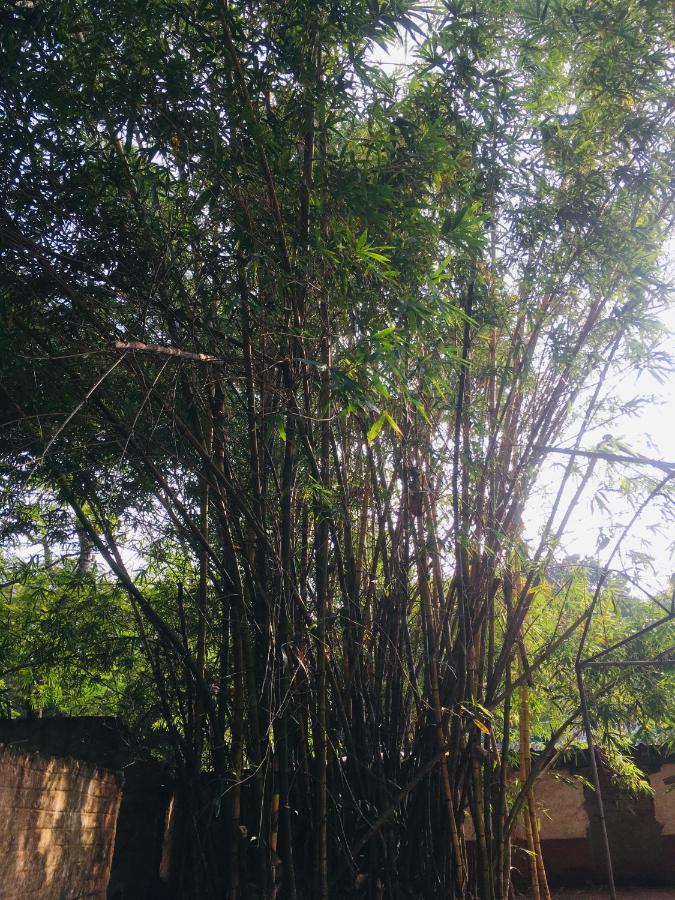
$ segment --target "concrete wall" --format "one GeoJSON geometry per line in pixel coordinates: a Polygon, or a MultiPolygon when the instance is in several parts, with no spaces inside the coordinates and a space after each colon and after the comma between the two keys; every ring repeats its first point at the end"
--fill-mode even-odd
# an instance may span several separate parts
{"type": "Polygon", "coordinates": [[[113,852],[116,824],[121,797],[119,781],[114,773],[74,759],[60,759],[31,754],[0,745],[0,890],[3,900],[75,900],[81,898],[105,899],[113,852]]]}
{"type": "Polygon", "coordinates": [[[675,840],[675,763],[668,763],[649,776],[651,785],[655,793],[654,800],[655,816],[662,826],[664,836],[668,836],[675,840]]]}
{"type": "MultiPolygon", "coordinates": [[[[641,795],[637,797],[628,794],[601,768],[600,776],[615,877],[618,883],[629,885],[675,886],[675,763],[652,763],[643,765],[643,771],[654,792],[654,796],[641,795]]],[[[590,782],[590,773],[585,769],[576,770],[559,769],[545,775],[535,786],[543,854],[549,879],[553,885],[582,886],[606,881],[605,865],[595,793],[586,786],[580,776],[590,782]]],[[[528,857],[516,845],[524,845],[524,835],[519,825],[514,835],[513,864],[525,880],[528,870],[528,857]]],[[[473,828],[468,818],[465,831],[467,840],[474,841],[473,828]]]]}
{"type": "MultiPolygon", "coordinates": [[[[669,792],[669,780],[675,772],[675,765],[668,763],[653,771],[645,771],[655,796],[643,795],[636,797],[625,792],[617,781],[601,769],[600,776],[615,877],[618,883],[650,885],[675,885],[675,792],[669,792]]],[[[562,770],[544,777],[535,791],[541,813],[540,820],[542,849],[550,876],[554,883],[578,884],[605,881],[605,867],[600,824],[595,793],[587,788],[569,772],[562,770]]]]}
{"type": "MultiPolygon", "coordinates": [[[[68,757],[123,773],[123,794],[116,829],[115,846],[108,890],[109,900],[146,900],[157,895],[165,816],[172,789],[171,782],[163,768],[145,757],[128,731],[120,722],[111,717],[48,717],[37,719],[0,720],[0,744],[11,745],[16,752],[41,754],[45,756],[68,757]]],[[[0,900],[5,899],[0,881],[0,900]]]]}

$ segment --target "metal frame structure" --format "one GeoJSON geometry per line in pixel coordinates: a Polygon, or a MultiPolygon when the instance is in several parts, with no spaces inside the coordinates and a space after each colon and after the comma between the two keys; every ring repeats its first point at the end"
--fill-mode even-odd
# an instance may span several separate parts
{"type": "MultiPolygon", "coordinates": [[[[675,476],[675,463],[637,455],[618,454],[605,451],[588,451],[577,448],[563,448],[540,446],[540,450],[545,453],[560,453],[574,458],[578,456],[615,463],[647,466],[661,470],[666,475],[640,505],[618,539],[602,572],[589,608],[575,662],[575,668],[584,728],[587,740],[590,767],[597,801],[607,876],[611,900],[617,900],[612,859],[606,823],[604,807],[593,738],[593,731],[582,673],[588,668],[618,668],[660,666],[675,666],[675,658],[665,658],[662,654],[654,659],[626,660],[604,660],[607,654],[628,644],[647,633],[675,619],[675,590],[672,597],[670,609],[648,593],[648,598],[665,612],[665,616],[639,630],[634,634],[587,658],[583,654],[592,620],[602,588],[609,573],[612,562],[624,539],[645,508],[675,476]]],[[[663,652],[675,653],[675,646],[663,652]]]]}
{"type": "MultiPolygon", "coordinates": [[[[608,884],[611,900],[617,900],[612,857],[607,829],[604,806],[593,737],[593,730],[582,673],[588,668],[621,668],[658,666],[662,667],[675,666],[675,658],[666,657],[662,654],[651,659],[625,660],[604,660],[603,658],[613,651],[626,645],[663,625],[675,620],[675,592],[672,599],[670,611],[664,616],[641,629],[637,632],[588,658],[582,658],[585,643],[604,578],[600,582],[590,608],[577,656],[575,667],[585,733],[587,738],[589,760],[599,816],[608,884]]],[[[675,648],[670,648],[663,653],[672,653],[675,648]]]]}

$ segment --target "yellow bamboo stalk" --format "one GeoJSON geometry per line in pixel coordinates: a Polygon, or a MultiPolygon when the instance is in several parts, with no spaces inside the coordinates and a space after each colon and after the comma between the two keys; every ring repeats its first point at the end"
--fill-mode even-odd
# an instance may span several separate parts
{"type": "Polygon", "coordinates": [[[540,835],[539,822],[537,814],[535,797],[533,789],[531,790],[528,797],[528,804],[530,817],[532,825],[532,833],[537,867],[538,883],[542,900],[551,900],[550,890],[549,890],[541,846],[540,835]]]}
{"type": "MultiPolygon", "coordinates": [[[[539,827],[534,790],[530,788],[523,809],[523,822],[525,827],[532,892],[534,900],[551,900],[545,869],[541,847],[539,827]]],[[[519,753],[520,765],[519,779],[524,785],[531,772],[531,731],[529,689],[528,682],[524,681],[519,688],[519,715],[520,749],[519,753]]],[[[514,574],[514,584],[519,597],[521,586],[520,573],[516,570],[514,574]]],[[[524,655],[524,644],[521,638],[519,644],[524,655]]],[[[523,657],[523,666],[519,667],[521,673],[525,663],[523,657]]]]}
{"type": "MultiPolygon", "coordinates": [[[[535,900],[551,900],[541,847],[540,834],[534,790],[530,788],[523,809],[523,820],[525,825],[529,854],[530,873],[535,900]]],[[[529,689],[526,683],[519,688],[520,704],[520,779],[523,784],[529,776],[531,771],[531,749],[529,689]]]]}
{"type": "MultiPolygon", "coordinates": [[[[520,763],[519,776],[521,783],[525,783],[529,774],[531,766],[530,746],[529,705],[529,688],[525,682],[519,688],[519,733],[520,737],[519,758],[520,763]]],[[[539,884],[538,870],[534,832],[530,802],[531,790],[523,807],[523,823],[525,828],[532,893],[534,900],[542,900],[539,884]]]]}
{"type": "Polygon", "coordinates": [[[279,760],[275,753],[273,764],[274,780],[274,791],[272,796],[271,811],[271,822],[270,845],[272,855],[276,854],[278,842],[278,831],[280,804],[279,781],[279,760]]]}

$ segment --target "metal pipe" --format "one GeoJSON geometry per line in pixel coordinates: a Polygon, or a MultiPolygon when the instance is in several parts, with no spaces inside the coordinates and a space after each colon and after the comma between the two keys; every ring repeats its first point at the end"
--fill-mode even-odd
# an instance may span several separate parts
{"type": "Polygon", "coordinates": [[[611,900],[617,900],[616,890],[614,882],[613,866],[605,816],[604,807],[595,751],[592,728],[583,681],[583,664],[578,660],[575,666],[583,719],[587,740],[592,778],[596,794],[607,874],[609,891],[611,900]]]}
{"type": "Polygon", "coordinates": [[[661,659],[655,658],[655,659],[607,661],[583,661],[579,664],[581,668],[591,667],[598,668],[604,668],[617,667],[621,668],[635,666],[666,666],[675,665],[675,659],[661,659]]]}

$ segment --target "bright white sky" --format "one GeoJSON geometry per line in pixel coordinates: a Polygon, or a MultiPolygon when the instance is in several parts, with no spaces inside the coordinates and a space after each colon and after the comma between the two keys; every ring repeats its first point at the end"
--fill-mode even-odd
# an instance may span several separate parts
{"type": "MultiPolygon", "coordinates": [[[[623,442],[636,453],[675,463],[675,372],[662,384],[647,372],[639,376],[615,377],[616,394],[624,402],[639,396],[650,396],[650,400],[636,416],[621,415],[611,425],[603,426],[594,434],[590,434],[581,445],[589,450],[606,433],[623,442]]],[[[647,567],[640,572],[641,583],[650,591],[667,589],[675,565],[670,548],[675,539],[664,520],[662,508],[655,504],[646,510],[622,546],[622,553],[614,560],[613,567],[625,566],[627,571],[637,574],[631,563],[630,550],[646,553],[654,559],[653,572],[647,567]]],[[[630,507],[616,494],[608,493],[606,498],[610,507],[610,516],[598,508],[591,509],[591,488],[571,520],[561,548],[564,553],[585,556],[595,556],[598,536],[609,525],[618,523],[625,524],[631,515],[630,507]]],[[[530,503],[525,515],[528,537],[533,537],[543,524],[548,507],[541,495],[550,496],[557,486],[558,478],[552,458],[542,472],[540,492],[530,503]]],[[[673,337],[675,333],[675,308],[671,307],[662,317],[662,322],[668,329],[664,349],[674,350],[673,337]]],[[[658,470],[645,467],[631,468],[630,474],[641,471],[652,476],[661,476],[658,470]]],[[[597,557],[604,562],[613,545],[609,544],[597,557]]],[[[622,467],[616,467],[617,479],[622,474],[622,467]]],[[[562,441],[558,446],[571,446],[571,442],[562,441]]],[[[558,464],[566,462],[566,458],[560,457],[558,464]]]]}

